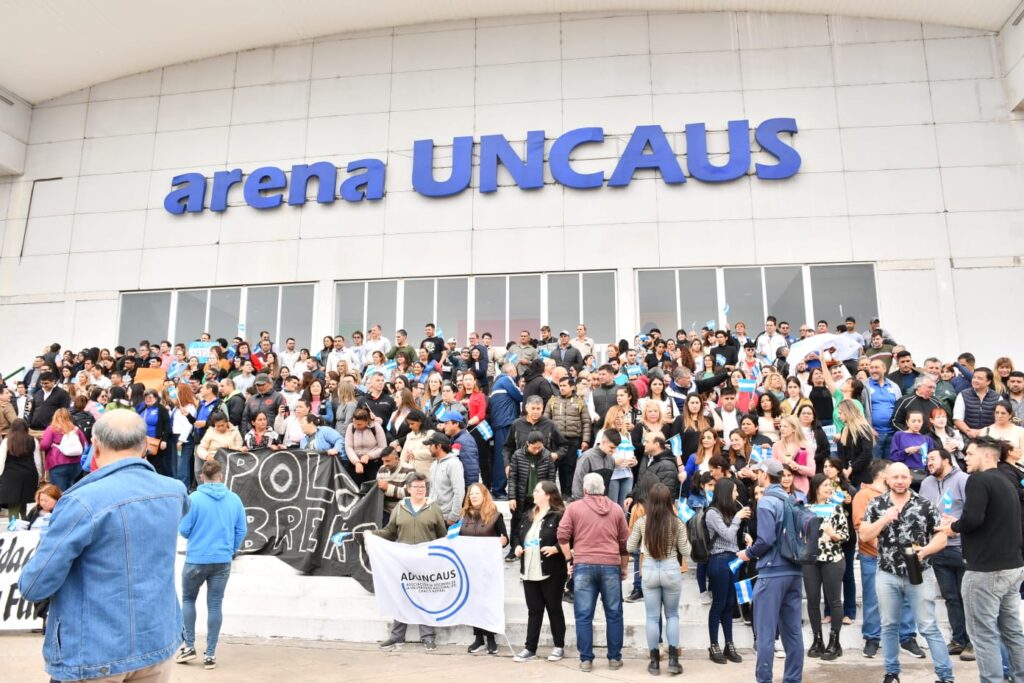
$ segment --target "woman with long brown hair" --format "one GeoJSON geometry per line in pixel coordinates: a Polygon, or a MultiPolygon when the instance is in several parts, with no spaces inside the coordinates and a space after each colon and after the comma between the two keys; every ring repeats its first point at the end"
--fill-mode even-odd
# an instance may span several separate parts
{"type": "Polygon", "coordinates": [[[533,492],[534,508],[523,518],[518,536],[523,542],[515,548],[514,555],[520,558],[522,583],[528,610],[528,620],[525,647],[513,660],[517,663],[535,659],[537,650],[544,612],[548,614],[554,647],[547,660],[554,662],[564,658],[565,622],[561,599],[567,576],[566,561],[559,548],[557,532],[565,507],[558,488],[553,481],[539,481],[533,492]]]}
{"type": "Polygon", "coordinates": [[[0,444],[0,507],[7,507],[10,519],[20,519],[24,514],[24,505],[33,501],[33,497],[42,473],[42,466],[39,445],[36,439],[29,434],[27,421],[18,418],[12,421],[7,437],[0,444]]]}
{"type": "Polygon", "coordinates": [[[51,423],[44,431],[39,443],[39,449],[43,454],[45,467],[49,480],[64,491],[71,487],[81,472],[81,457],[87,444],[85,433],[74,425],[69,411],[64,407],[54,413],[51,423]]]}
{"type": "Polygon", "coordinates": [[[180,382],[172,395],[170,387],[164,391],[166,403],[171,407],[170,415],[171,429],[174,436],[169,450],[174,478],[181,480],[188,490],[192,488],[194,451],[196,446],[194,424],[198,408],[198,402],[188,382],[180,382]]]}
{"type": "MultiPolygon", "coordinates": [[[[497,509],[487,487],[480,483],[473,483],[467,489],[462,508],[462,524],[459,536],[486,537],[499,537],[502,547],[508,545],[508,535],[503,516],[497,509]]],[[[471,654],[480,653],[484,648],[486,639],[486,650],[488,654],[494,654],[498,651],[494,633],[477,627],[473,627],[474,639],[467,651],[471,654]]]]}
{"type": "Polygon", "coordinates": [[[659,483],[650,490],[646,499],[644,516],[636,520],[627,542],[627,552],[640,552],[644,558],[642,566],[644,599],[646,615],[646,635],[650,657],[649,672],[654,675],[660,674],[660,656],[661,616],[664,611],[665,621],[664,633],[669,645],[668,660],[668,673],[675,674],[683,672],[678,660],[680,635],[679,620],[679,603],[682,581],[682,574],[678,556],[689,557],[690,547],[685,526],[679,518],[673,505],[674,498],[667,487],[659,483]]]}

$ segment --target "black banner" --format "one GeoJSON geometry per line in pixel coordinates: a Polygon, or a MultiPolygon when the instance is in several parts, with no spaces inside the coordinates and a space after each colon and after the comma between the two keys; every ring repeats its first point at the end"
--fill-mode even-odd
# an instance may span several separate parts
{"type": "Polygon", "coordinates": [[[338,458],[313,451],[291,450],[258,450],[245,453],[221,449],[216,457],[225,468],[225,484],[241,498],[247,514],[248,532],[240,552],[250,554],[274,555],[296,569],[311,575],[342,576],[352,577],[368,590],[373,591],[369,560],[362,543],[355,538],[363,531],[380,528],[383,494],[377,487],[367,484],[362,494],[338,458]]]}

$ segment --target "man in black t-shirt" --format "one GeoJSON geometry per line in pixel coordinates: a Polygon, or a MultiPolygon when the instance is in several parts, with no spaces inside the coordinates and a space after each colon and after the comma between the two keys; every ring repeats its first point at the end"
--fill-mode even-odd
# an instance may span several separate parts
{"type": "Polygon", "coordinates": [[[434,323],[429,323],[425,325],[425,339],[421,341],[420,347],[426,350],[428,354],[429,360],[435,361],[438,365],[442,364],[445,354],[445,343],[442,337],[437,336],[434,323]]]}

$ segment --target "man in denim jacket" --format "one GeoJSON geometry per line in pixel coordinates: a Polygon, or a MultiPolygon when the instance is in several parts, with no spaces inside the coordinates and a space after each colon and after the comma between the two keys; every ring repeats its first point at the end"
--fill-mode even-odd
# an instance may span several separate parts
{"type": "Polygon", "coordinates": [[[190,509],[186,489],[179,480],[158,475],[144,457],[146,450],[146,425],[134,411],[112,411],[96,421],[93,431],[94,458],[99,468],[64,493],[53,512],[50,527],[20,577],[19,590],[30,601],[51,600],[43,652],[47,671],[56,681],[122,681],[145,677],[154,680],[168,680],[170,659],[182,641],[182,616],[175,588],[175,558],[179,520],[190,509]]]}

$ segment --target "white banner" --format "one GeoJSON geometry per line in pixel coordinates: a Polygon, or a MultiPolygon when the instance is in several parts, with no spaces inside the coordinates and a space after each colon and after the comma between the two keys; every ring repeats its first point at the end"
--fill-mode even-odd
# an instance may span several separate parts
{"type": "Polygon", "coordinates": [[[459,537],[412,545],[391,542],[370,534],[366,539],[366,548],[370,559],[375,593],[379,614],[406,623],[440,626],[471,625],[496,633],[505,633],[504,596],[504,570],[500,538],[459,537]]]}
{"type": "Polygon", "coordinates": [[[0,630],[28,630],[42,627],[42,621],[32,618],[35,604],[22,598],[18,589],[18,582],[22,569],[34,553],[39,542],[40,534],[36,531],[0,532],[0,630]]]}

